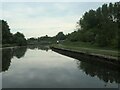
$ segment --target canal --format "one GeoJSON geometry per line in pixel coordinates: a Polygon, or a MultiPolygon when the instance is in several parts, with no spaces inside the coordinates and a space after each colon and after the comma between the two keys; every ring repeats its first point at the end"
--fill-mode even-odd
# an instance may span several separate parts
{"type": "Polygon", "coordinates": [[[7,49],[3,49],[2,52],[2,87],[5,88],[118,88],[120,81],[120,72],[116,71],[118,70],[113,70],[102,66],[98,64],[95,64],[84,62],[83,61],[68,57],[69,56],[62,55],[58,53],[53,51],[46,46],[31,46],[27,47],[13,48],[7,49]]]}

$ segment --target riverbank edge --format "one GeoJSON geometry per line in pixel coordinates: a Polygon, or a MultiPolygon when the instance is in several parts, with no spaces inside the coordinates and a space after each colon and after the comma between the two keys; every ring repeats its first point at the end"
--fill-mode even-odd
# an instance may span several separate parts
{"type": "Polygon", "coordinates": [[[28,46],[10,46],[8,47],[0,47],[0,49],[8,49],[17,48],[26,47],[28,46]]]}
{"type": "MultiPolygon", "coordinates": [[[[120,60],[118,60],[118,57],[106,56],[105,55],[101,55],[101,54],[86,53],[81,51],[71,50],[70,49],[60,48],[60,47],[56,47],[56,46],[50,46],[50,47],[53,50],[61,51],[67,54],[67,53],[70,53],[76,56],[75,54],[77,54],[78,56],[82,55],[86,57],[90,57],[92,59],[92,58],[95,58],[95,60],[94,61],[97,61],[97,60],[101,62],[104,62],[104,63],[110,63],[110,64],[114,64],[114,65],[120,65],[120,60]],[[99,59],[99,60],[98,60],[99,59]]],[[[74,56],[73,57],[74,58],[74,56]]]]}

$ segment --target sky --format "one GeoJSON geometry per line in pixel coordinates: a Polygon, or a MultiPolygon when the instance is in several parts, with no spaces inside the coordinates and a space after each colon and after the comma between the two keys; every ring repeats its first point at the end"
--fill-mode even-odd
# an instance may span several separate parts
{"type": "Polygon", "coordinates": [[[75,30],[76,30],[76,21],[77,23],[85,12],[90,10],[91,9],[96,9],[100,6],[106,2],[7,2],[7,0],[4,1],[4,3],[3,1],[1,6],[0,4],[0,12],[2,13],[0,16],[2,19],[7,21],[10,27],[12,33],[20,32],[24,34],[26,38],[35,37],[39,37],[47,35],[50,36],[55,36],[57,33],[62,31],[65,34],[72,32],[75,30]]]}

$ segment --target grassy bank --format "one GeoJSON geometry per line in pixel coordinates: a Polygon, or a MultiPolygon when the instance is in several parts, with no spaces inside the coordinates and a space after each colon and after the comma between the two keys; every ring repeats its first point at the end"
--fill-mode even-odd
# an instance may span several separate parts
{"type": "Polygon", "coordinates": [[[73,43],[69,42],[64,42],[64,43],[52,45],[55,47],[67,49],[76,51],[80,52],[84,52],[85,53],[98,55],[111,57],[116,58],[119,56],[120,56],[120,54],[118,54],[118,49],[107,47],[98,47],[97,45],[93,45],[89,43],[77,42],[71,42],[73,43]]]}

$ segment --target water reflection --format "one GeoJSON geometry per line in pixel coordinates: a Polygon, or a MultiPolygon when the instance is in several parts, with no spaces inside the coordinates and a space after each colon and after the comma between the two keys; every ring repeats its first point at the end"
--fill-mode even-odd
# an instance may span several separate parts
{"type": "Polygon", "coordinates": [[[24,57],[25,53],[27,49],[26,47],[21,47],[23,48],[15,48],[3,49],[2,52],[2,71],[4,71],[8,70],[11,62],[11,60],[14,56],[18,58],[19,59],[23,57],[24,57]]]}
{"type": "Polygon", "coordinates": [[[27,86],[31,86],[31,85],[35,86],[37,85],[42,87],[42,85],[45,86],[48,84],[48,86],[52,86],[52,85],[57,87],[57,86],[61,85],[61,87],[65,86],[66,87],[68,83],[70,87],[72,84],[75,88],[75,86],[86,85],[86,82],[90,82],[91,84],[95,81],[96,85],[101,83],[100,81],[107,83],[120,83],[120,72],[114,69],[112,69],[103,64],[92,62],[84,62],[81,60],[74,60],[77,62],[74,62],[72,58],[65,57],[50,50],[50,52],[49,50],[49,46],[29,46],[27,47],[17,48],[7,49],[3,49],[2,52],[2,62],[2,71],[6,73],[4,73],[3,78],[4,76],[3,82],[5,86],[7,82],[8,87],[9,86],[11,85],[15,86],[15,84],[19,86],[19,84],[25,86],[27,85],[25,84],[31,84],[27,86]],[[11,64],[12,68],[9,69],[10,66],[11,60],[11,59],[17,61],[17,63],[11,64]],[[53,81],[53,83],[46,83],[49,81],[53,81]],[[101,79],[97,81],[95,78],[99,79],[101,79]],[[22,58],[21,61],[18,59],[22,58]],[[6,72],[5,71],[9,70],[10,71],[6,72]],[[94,79],[90,77],[95,77],[94,79]],[[48,51],[48,52],[43,52],[46,51],[48,51]],[[45,50],[44,51],[40,51],[43,50],[45,50]],[[28,50],[31,49],[33,50],[28,50]],[[15,57],[17,58],[12,58],[15,57]],[[12,82],[13,79],[13,84],[12,82]],[[18,83],[21,82],[23,83],[18,83]],[[26,56],[25,54],[26,52],[26,56]],[[26,64],[27,62],[27,66],[26,64]],[[56,83],[57,81],[57,85],[56,83]]]}
{"type": "Polygon", "coordinates": [[[27,49],[31,49],[34,50],[35,49],[48,51],[49,50],[49,46],[35,45],[30,45],[32,46],[24,47],[15,48],[3,49],[2,52],[2,71],[4,71],[8,70],[11,62],[11,60],[14,56],[18,58],[19,59],[23,57],[24,57],[25,53],[26,53],[27,49]]]}
{"type": "Polygon", "coordinates": [[[120,72],[116,70],[112,70],[108,68],[104,67],[104,64],[102,67],[101,64],[97,63],[92,63],[82,62],[81,60],[81,62],[78,60],[76,60],[78,67],[78,68],[84,72],[86,73],[84,74],[91,76],[92,77],[96,77],[96,76],[101,80],[102,80],[106,83],[111,82],[109,83],[117,82],[115,83],[120,83],[120,72]]]}
{"type": "Polygon", "coordinates": [[[24,57],[25,53],[26,53],[27,47],[22,47],[24,48],[15,48],[12,50],[13,54],[13,56],[15,56],[19,59],[23,57],[24,57]]]}
{"type": "Polygon", "coordinates": [[[2,71],[4,71],[8,70],[8,69],[10,65],[11,59],[13,56],[11,50],[12,49],[5,49],[3,50],[2,51],[2,71]]]}
{"type": "Polygon", "coordinates": [[[49,46],[45,45],[29,45],[28,47],[29,49],[33,49],[44,50],[47,52],[49,50],[50,50],[49,46]]]}
{"type": "Polygon", "coordinates": [[[0,49],[0,73],[2,70],[2,49],[0,49]]]}
{"type": "Polygon", "coordinates": [[[85,74],[90,76],[91,77],[96,77],[97,75],[98,78],[106,83],[111,82],[109,83],[117,82],[115,83],[120,83],[120,72],[118,68],[119,67],[115,67],[109,64],[104,64],[106,63],[92,61],[92,59],[87,58],[89,59],[83,59],[82,56],[76,55],[74,54],[73,56],[73,53],[68,53],[70,52],[67,53],[63,51],[57,50],[52,50],[63,55],[65,55],[73,58],[73,57],[77,59],[75,60],[77,63],[77,67],[84,72],[85,72],[85,74]]]}

